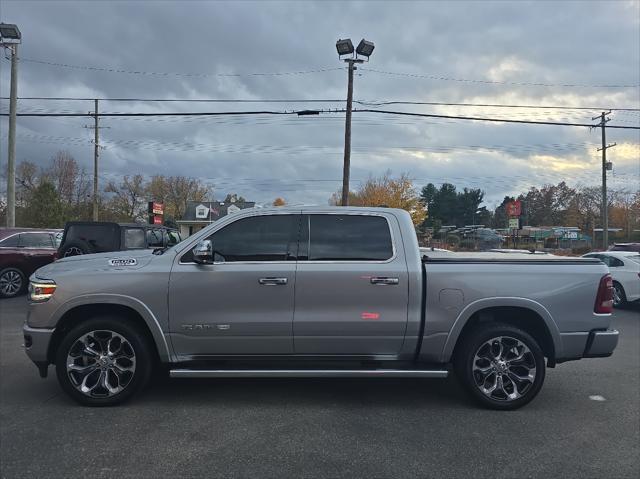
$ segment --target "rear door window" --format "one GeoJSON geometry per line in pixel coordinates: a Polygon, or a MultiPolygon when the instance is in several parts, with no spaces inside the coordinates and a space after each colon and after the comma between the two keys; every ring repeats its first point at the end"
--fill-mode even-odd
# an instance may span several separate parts
{"type": "Polygon", "coordinates": [[[141,249],[146,247],[145,236],[145,230],[141,228],[126,228],[124,232],[124,241],[125,249],[141,249]]]}
{"type": "Polygon", "coordinates": [[[306,216],[307,222],[303,221],[304,226],[301,241],[302,254],[300,259],[306,259],[310,261],[384,261],[393,258],[393,245],[388,221],[384,217],[369,215],[356,215],[319,214],[306,216]]]}
{"type": "Polygon", "coordinates": [[[54,248],[52,237],[49,233],[21,233],[19,241],[19,247],[30,248],[54,248]]]}

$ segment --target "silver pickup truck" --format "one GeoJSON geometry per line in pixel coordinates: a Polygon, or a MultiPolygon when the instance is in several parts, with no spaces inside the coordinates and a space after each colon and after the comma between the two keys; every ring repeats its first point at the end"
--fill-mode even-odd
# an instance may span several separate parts
{"type": "Polygon", "coordinates": [[[151,251],[106,253],[65,258],[37,270],[30,279],[29,310],[24,330],[25,350],[45,378],[50,364],[54,364],[60,385],[72,398],[85,405],[99,406],[120,403],[144,387],[154,367],[165,367],[174,378],[233,377],[367,377],[446,378],[453,369],[470,394],[485,406],[497,409],[515,409],[534,399],[543,384],[546,367],[581,358],[610,356],[618,343],[618,332],[610,329],[613,285],[606,266],[598,260],[517,254],[421,255],[409,213],[389,208],[304,208],[248,209],[223,218],[172,248],[151,251]]]}

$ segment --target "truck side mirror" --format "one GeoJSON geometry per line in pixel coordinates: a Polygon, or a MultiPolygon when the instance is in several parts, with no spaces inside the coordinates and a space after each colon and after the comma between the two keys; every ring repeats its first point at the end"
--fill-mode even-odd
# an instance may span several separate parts
{"type": "Polygon", "coordinates": [[[194,262],[201,264],[213,264],[213,246],[211,240],[206,240],[199,241],[192,251],[193,255],[194,262]]]}

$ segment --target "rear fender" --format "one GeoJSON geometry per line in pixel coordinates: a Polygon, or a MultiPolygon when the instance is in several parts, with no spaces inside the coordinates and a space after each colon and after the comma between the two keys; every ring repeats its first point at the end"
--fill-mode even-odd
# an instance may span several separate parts
{"type": "Polygon", "coordinates": [[[553,342],[556,357],[562,357],[562,345],[560,333],[557,325],[550,313],[543,305],[537,302],[526,298],[514,297],[496,297],[481,299],[468,304],[457,317],[449,334],[442,352],[441,362],[450,362],[455,346],[464,327],[472,316],[478,312],[489,308],[502,307],[515,307],[527,309],[535,312],[542,318],[551,336],[553,342]]]}

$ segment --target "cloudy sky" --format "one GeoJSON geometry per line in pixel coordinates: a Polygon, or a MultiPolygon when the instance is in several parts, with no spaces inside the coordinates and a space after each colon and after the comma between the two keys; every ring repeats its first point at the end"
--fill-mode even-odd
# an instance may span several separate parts
{"type": "MultiPolygon", "coordinates": [[[[355,107],[437,114],[587,123],[604,108],[637,109],[612,112],[610,125],[640,126],[640,2],[636,1],[352,2],[74,1],[0,1],[0,21],[18,24],[23,36],[19,74],[19,97],[76,97],[85,98],[303,100],[308,102],[242,103],[100,101],[100,112],[167,112],[330,109],[344,108],[347,74],[335,51],[335,40],[349,36],[356,43],[363,37],[375,42],[375,54],[355,74],[355,107]],[[390,101],[558,106],[563,109],[433,105],[372,105],[390,101]]],[[[274,115],[195,118],[103,118],[100,183],[127,174],[180,174],[200,177],[213,186],[217,199],[232,191],[262,203],[281,195],[290,202],[324,204],[341,183],[345,114],[328,112],[319,116],[274,115]]],[[[361,112],[353,115],[352,176],[354,185],[372,175],[409,173],[418,189],[429,182],[484,188],[488,206],[494,206],[504,195],[563,180],[573,185],[600,184],[599,129],[407,117],[361,112]]],[[[18,118],[17,158],[43,164],[58,150],[67,149],[91,172],[94,159],[90,118],[18,118]]],[[[607,130],[607,139],[619,145],[608,151],[615,168],[609,178],[613,188],[637,189],[640,182],[640,133],[636,130],[607,130]]],[[[93,101],[50,101],[21,99],[19,112],[87,112],[93,109],[93,101]]],[[[9,60],[0,59],[0,97],[9,95],[9,60]]],[[[7,118],[1,118],[1,170],[6,171],[7,118]]],[[[0,100],[1,113],[8,113],[8,99],[0,100]]]]}

